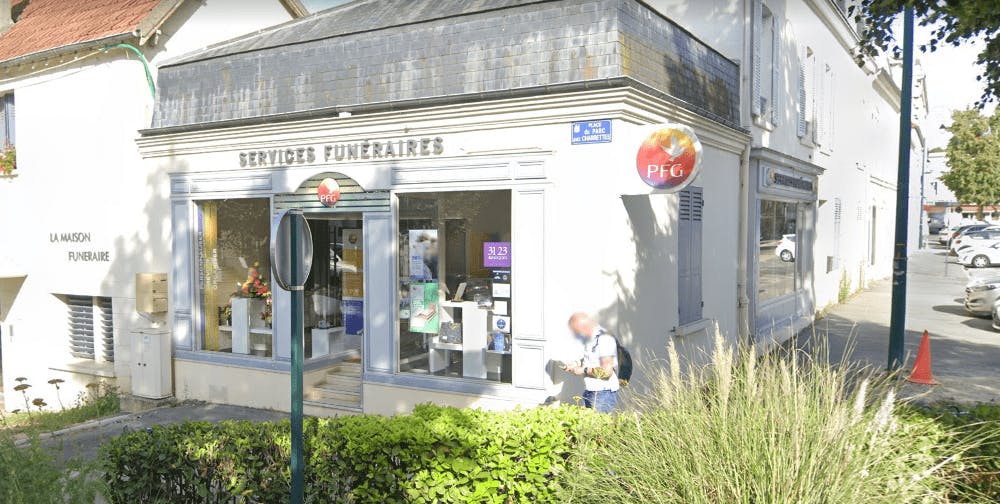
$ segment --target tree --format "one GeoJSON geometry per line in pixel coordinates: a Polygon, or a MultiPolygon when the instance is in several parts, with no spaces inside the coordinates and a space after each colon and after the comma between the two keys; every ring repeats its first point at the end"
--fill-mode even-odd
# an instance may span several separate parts
{"type": "Polygon", "coordinates": [[[952,136],[946,149],[947,163],[951,170],[941,176],[942,181],[953,192],[960,203],[974,203],[980,206],[980,214],[984,205],[993,205],[1000,202],[1000,108],[990,116],[985,116],[975,109],[954,111],[952,115],[953,122],[945,128],[952,136]]]}
{"type": "Polygon", "coordinates": [[[1000,98],[1000,0],[862,0],[859,5],[848,7],[848,15],[856,22],[865,26],[857,52],[859,64],[863,64],[865,57],[874,57],[883,52],[890,51],[897,59],[902,54],[892,30],[892,23],[907,3],[912,5],[919,25],[932,27],[931,40],[926,44],[920,46],[921,51],[935,51],[940,43],[958,46],[967,41],[982,38],[985,42],[985,48],[978,56],[977,63],[982,66],[982,72],[976,79],[984,82],[984,92],[975,105],[981,109],[987,104],[1000,98]]]}

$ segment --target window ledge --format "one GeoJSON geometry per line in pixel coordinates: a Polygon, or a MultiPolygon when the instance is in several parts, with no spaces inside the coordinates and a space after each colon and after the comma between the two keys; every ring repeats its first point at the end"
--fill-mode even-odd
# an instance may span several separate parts
{"type": "Polygon", "coordinates": [[[0,174],[0,179],[13,179],[18,177],[19,175],[16,173],[11,173],[9,174],[0,174]]]}
{"type": "Polygon", "coordinates": [[[676,337],[687,337],[703,331],[708,335],[708,329],[716,324],[715,319],[704,319],[703,319],[680,326],[675,327],[672,331],[676,337]]]}
{"type": "Polygon", "coordinates": [[[50,370],[95,376],[109,378],[115,378],[114,367],[114,362],[96,362],[83,359],[79,360],[68,362],[63,365],[50,367],[50,370]]]}

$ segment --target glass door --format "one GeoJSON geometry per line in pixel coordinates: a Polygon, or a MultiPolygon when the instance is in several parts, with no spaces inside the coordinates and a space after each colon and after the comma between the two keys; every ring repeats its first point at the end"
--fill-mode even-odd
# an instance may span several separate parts
{"type": "Polygon", "coordinates": [[[314,252],[312,268],[304,292],[304,318],[305,358],[316,358],[360,355],[364,326],[364,277],[363,222],[360,213],[338,213],[327,215],[307,215],[312,235],[314,252]]]}

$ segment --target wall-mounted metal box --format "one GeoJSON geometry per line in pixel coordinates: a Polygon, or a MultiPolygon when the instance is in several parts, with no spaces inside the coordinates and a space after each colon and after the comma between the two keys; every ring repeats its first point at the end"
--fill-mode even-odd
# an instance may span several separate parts
{"type": "Polygon", "coordinates": [[[167,311],[168,308],[167,273],[137,273],[135,280],[135,287],[136,311],[142,313],[162,313],[167,311]]]}

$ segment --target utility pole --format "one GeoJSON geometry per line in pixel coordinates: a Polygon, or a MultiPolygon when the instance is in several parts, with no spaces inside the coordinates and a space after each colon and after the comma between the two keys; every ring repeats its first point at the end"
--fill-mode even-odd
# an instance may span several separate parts
{"type": "Polygon", "coordinates": [[[890,329],[888,355],[888,370],[895,371],[902,365],[904,345],[907,277],[907,257],[909,182],[912,119],[912,84],[914,15],[912,6],[908,4],[904,9],[903,30],[903,58],[899,132],[896,212],[890,329]]]}

